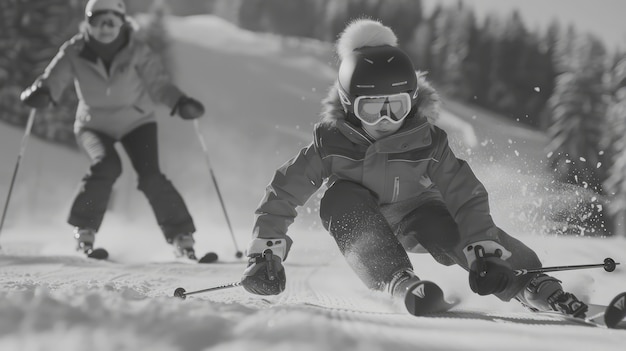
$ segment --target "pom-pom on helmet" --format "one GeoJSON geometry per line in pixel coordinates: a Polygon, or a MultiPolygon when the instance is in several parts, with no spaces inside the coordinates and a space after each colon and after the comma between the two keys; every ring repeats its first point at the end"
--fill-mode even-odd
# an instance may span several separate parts
{"type": "Polygon", "coordinates": [[[399,123],[406,117],[415,105],[417,100],[417,79],[415,69],[408,55],[397,47],[397,38],[390,28],[372,20],[357,20],[349,25],[339,38],[337,45],[337,49],[341,62],[338,74],[338,91],[340,99],[345,111],[355,115],[361,122],[372,125],[377,123],[386,116],[390,121],[399,123]]]}

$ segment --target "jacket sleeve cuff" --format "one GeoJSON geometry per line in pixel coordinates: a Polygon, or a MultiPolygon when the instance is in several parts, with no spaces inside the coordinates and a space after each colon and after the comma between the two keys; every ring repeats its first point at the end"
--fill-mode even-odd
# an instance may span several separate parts
{"type": "Polygon", "coordinates": [[[292,243],[292,240],[286,236],[281,238],[255,238],[251,240],[246,251],[246,256],[250,257],[255,255],[262,254],[267,250],[271,250],[272,254],[281,258],[284,262],[286,258],[292,243]]]}
{"type": "Polygon", "coordinates": [[[500,257],[505,260],[512,256],[512,253],[503,246],[497,242],[492,240],[482,240],[467,245],[463,248],[463,252],[465,256],[468,263],[468,268],[477,258],[474,249],[477,246],[482,246],[486,253],[493,254],[499,250],[500,252],[500,257]]]}

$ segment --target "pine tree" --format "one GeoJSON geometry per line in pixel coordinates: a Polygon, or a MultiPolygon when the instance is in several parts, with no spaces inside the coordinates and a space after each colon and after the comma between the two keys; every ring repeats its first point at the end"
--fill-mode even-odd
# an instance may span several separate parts
{"type": "Polygon", "coordinates": [[[397,36],[400,46],[403,46],[410,41],[416,28],[422,20],[423,13],[421,0],[396,0],[392,1],[378,0],[326,0],[325,11],[318,12],[323,16],[317,20],[323,30],[319,30],[317,37],[323,40],[334,41],[339,33],[345,28],[347,23],[360,18],[369,18],[380,21],[391,28],[397,36]]]}
{"type": "Polygon", "coordinates": [[[551,124],[549,108],[547,102],[552,95],[554,91],[558,68],[554,59],[556,56],[556,51],[561,33],[561,28],[559,22],[554,20],[549,23],[547,30],[538,42],[538,50],[545,58],[543,69],[536,73],[544,75],[543,85],[539,86],[541,90],[542,103],[537,120],[537,127],[542,131],[547,130],[551,124]]]}
{"type": "MultiPolygon", "coordinates": [[[[19,101],[20,92],[34,81],[43,71],[63,43],[78,32],[79,24],[84,18],[83,12],[86,0],[2,0],[0,4],[0,119],[15,124],[24,124],[29,110],[19,101]]],[[[67,89],[55,109],[38,110],[38,116],[33,127],[33,134],[49,140],[60,142],[75,147],[75,140],[72,129],[77,98],[72,89],[67,89]]]]}
{"type": "Polygon", "coordinates": [[[622,225],[615,230],[621,230],[621,235],[626,235],[625,227],[626,213],[626,54],[622,53],[616,58],[615,63],[609,73],[608,83],[611,94],[607,115],[609,124],[607,142],[611,159],[611,163],[608,177],[604,184],[608,193],[611,195],[610,212],[614,218],[614,221],[622,225]]]}
{"type": "Polygon", "coordinates": [[[477,62],[471,59],[474,41],[476,37],[476,27],[474,13],[461,2],[455,5],[438,12],[434,22],[435,40],[432,53],[433,54],[432,67],[437,72],[436,78],[445,92],[461,100],[469,100],[475,95],[475,89],[471,84],[478,71],[477,62]]]}
{"type": "Polygon", "coordinates": [[[510,18],[501,24],[498,31],[494,33],[496,40],[492,48],[492,63],[490,73],[490,86],[488,92],[488,102],[490,106],[498,111],[511,115],[517,114],[522,103],[518,92],[518,88],[525,79],[522,62],[526,56],[526,40],[528,33],[519,13],[515,11],[511,14],[510,18]]]}
{"type": "Polygon", "coordinates": [[[411,40],[405,47],[409,55],[411,56],[416,69],[424,71],[430,71],[432,67],[431,54],[432,41],[434,40],[433,27],[429,19],[420,22],[420,23],[415,30],[411,40]]]}
{"type": "Polygon", "coordinates": [[[440,47],[436,44],[441,35],[438,31],[437,23],[439,22],[442,15],[443,9],[441,5],[436,5],[429,17],[423,19],[417,26],[414,31],[411,41],[406,45],[407,53],[412,56],[416,69],[429,72],[429,79],[439,81],[439,75],[437,57],[440,47]]]}
{"type": "Polygon", "coordinates": [[[601,182],[602,178],[598,169],[602,162],[601,158],[603,151],[601,147],[605,117],[605,106],[603,102],[604,89],[602,80],[604,71],[605,50],[603,44],[594,37],[589,35],[575,39],[567,45],[573,49],[563,62],[564,72],[557,77],[555,90],[549,101],[550,109],[552,113],[552,124],[548,131],[551,142],[547,147],[552,167],[558,179],[570,183],[590,188],[597,192],[602,192],[601,182]]]}
{"type": "Polygon", "coordinates": [[[473,102],[481,106],[490,108],[489,93],[493,85],[491,72],[493,65],[494,55],[492,55],[501,27],[500,21],[492,15],[488,15],[479,29],[476,38],[473,42],[472,55],[474,61],[477,62],[477,70],[473,84],[475,90],[473,102]]]}
{"type": "Polygon", "coordinates": [[[172,68],[171,59],[169,55],[170,40],[165,24],[165,16],[171,11],[164,0],[153,0],[149,10],[149,15],[146,19],[145,23],[141,24],[136,33],[137,38],[147,42],[154,53],[159,56],[166,70],[170,72],[172,68]]]}

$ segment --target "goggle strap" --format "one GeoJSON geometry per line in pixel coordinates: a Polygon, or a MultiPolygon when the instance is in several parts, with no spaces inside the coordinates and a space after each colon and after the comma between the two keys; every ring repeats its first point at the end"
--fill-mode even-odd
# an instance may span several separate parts
{"type": "Polygon", "coordinates": [[[338,89],[338,92],[341,102],[345,104],[346,105],[351,105],[350,99],[349,99],[341,89],[338,89]]]}

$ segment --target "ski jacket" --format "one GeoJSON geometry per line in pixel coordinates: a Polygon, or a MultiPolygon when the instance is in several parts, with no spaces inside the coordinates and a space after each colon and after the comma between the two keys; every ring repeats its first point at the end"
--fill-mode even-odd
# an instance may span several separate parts
{"type": "Polygon", "coordinates": [[[321,123],[315,124],[313,141],[293,158],[278,169],[267,189],[266,193],[257,210],[253,238],[286,238],[290,244],[291,240],[287,235],[287,228],[294,220],[297,214],[296,208],[303,205],[325,182],[330,185],[337,180],[347,180],[361,184],[373,192],[381,206],[404,201],[438,190],[459,227],[462,247],[472,242],[497,238],[498,229],[490,216],[487,192],[483,185],[475,176],[467,163],[457,158],[449,147],[446,132],[431,124],[438,115],[438,96],[422,76],[418,74],[418,107],[415,115],[407,119],[401,129],[392,135],[372,142],[362,129],[347,121],[335,89],[330,89],[321,123]]]}
{"type": "Polygon", "coordinates": [[[114,58],[108,72],[103,63],[86,43],[86,33],[81,32],[63,44],[57,54],[48,65],[40,79],[50,90],[53,101],[58,101],[66,87],[73,81],[79,101],[77,107],[74,128],[75,132],[84,128],[98,131],[118,139],[140,125],[154,121],[154,101],[162,103],[172,108],[183,94],[170,80],[158,58],[144,42],[137,40],[129,28],[129,41],[114,58]]]}

